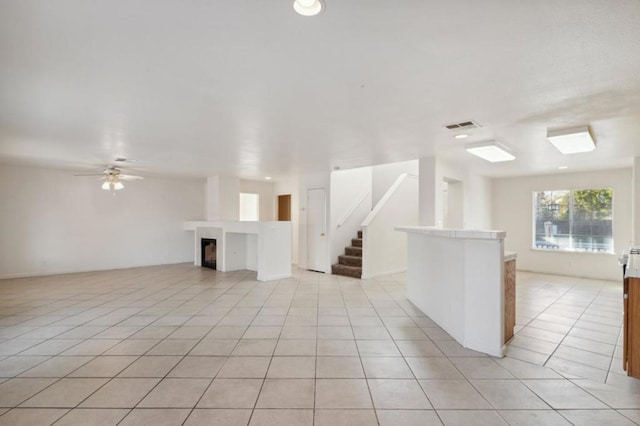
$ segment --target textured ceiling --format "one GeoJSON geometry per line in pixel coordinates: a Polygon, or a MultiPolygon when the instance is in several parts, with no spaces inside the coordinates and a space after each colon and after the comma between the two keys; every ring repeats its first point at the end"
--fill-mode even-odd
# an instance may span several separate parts
{"type": "Polygon", "coordinates": [[[251,179],[376,164],[412,159],[436,154],[486,175],[501,176],[556,172],[559,165],[569,165],[569,171],[628,166],[640,153],[640,0],[529,1],[467,0],[432,1],[326,0],[326,11],[311,19],[294,13],[290,0],[128,0],[7,0],[0,2],[0,161],[82,169],[100,167],[119,155],[138,160],[131,167],[150,174],[165,173],[188,176],[231,174],[251,179]],[[546,129],[590,124],[599,148],[593,153],[562,156],[545,139],[546,129]],[[464,144],[494,138],[513,147],[519,157],[513,163],[490,164],[466,154],[464,144]],[[444,125],[471,119],[483,125],[466,140],[455,140],[444,125]]]}

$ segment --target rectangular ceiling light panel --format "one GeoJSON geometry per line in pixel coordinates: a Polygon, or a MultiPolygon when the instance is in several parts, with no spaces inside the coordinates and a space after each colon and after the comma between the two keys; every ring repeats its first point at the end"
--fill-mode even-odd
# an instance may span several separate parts
{"type": "Polygon", "coordinates": [[[504,145],[494,141],[490,142],[486,142],[470,144],[466,146],[466,151],[487,161],[492,162],[498,162],[511,161],[516,158],[513,152],[509,148],[504,145]]]}
{"type": "Polygon", "coordinates": [[[588,152],[595,150],[596,146],[588,127],[548,131],[547,134],[547,139],[563,154],[570,154],[588,152]]]}

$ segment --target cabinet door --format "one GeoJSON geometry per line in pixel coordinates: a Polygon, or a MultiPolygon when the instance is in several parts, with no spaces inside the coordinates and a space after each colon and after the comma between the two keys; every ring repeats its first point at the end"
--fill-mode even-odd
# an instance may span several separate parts
{"type": "Polygon", "coordinates": [[[627,342],[626,355],[627,353],[627,369],[628,375],[636,378],[640,378],[640,278],[631,278],[628,283],[627,330],[626,334],[627,342]]]}

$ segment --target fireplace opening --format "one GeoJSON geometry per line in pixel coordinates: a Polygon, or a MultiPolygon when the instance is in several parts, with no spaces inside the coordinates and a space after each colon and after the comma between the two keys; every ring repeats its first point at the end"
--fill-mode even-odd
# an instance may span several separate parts
{"type": "Polygon", "coordinates": [[[211,268],[216,270],[216,239],[209,239],[201,238],[201,266],[211,268]]]}

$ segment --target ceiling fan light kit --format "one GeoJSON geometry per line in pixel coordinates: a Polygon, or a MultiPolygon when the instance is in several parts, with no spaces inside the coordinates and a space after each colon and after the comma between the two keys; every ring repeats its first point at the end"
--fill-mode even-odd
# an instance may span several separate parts
{"type": "Polygon", "coordinates": [[[124,185],[120,180],[140,180],[144,179],[143,177],[134,175],[123,174],[121,169],[117,168],[113,166],[108,166],[101,173],[85,174],[79,174],[75,176],[100,176],[103,181],[100,187],[104,190],[118,191],[123,189],[124,185]]]}
{"type": "Polygon", "coordinates": [[[124,186],[120,181],[116,180],[106,180],[100,187],[104,190],[120,190],[124,188],[124,186]]]}

